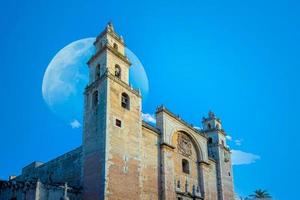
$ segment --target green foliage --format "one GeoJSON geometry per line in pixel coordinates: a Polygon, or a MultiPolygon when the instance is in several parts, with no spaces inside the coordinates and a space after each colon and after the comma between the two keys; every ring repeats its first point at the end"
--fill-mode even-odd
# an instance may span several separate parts
{"type": "Polygon", "coordinates": [[[264,199],[271,198],[271,196],[266,190],[258,189],[254,191],[253,194],[249,195],[249,197],[256,199],[264,199]]]}

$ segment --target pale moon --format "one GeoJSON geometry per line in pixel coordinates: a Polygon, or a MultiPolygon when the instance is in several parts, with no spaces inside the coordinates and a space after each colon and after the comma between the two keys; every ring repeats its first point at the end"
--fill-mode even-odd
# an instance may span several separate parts
{"type": "MultiPolygon", "coordinates": [[[[95,49],[93,45],[95,38],[86,38],[84,39],[78,40],[69,44],[60,50],[53,58],[49,64],[45,72],[42,85],[42,94],[45,101],[48,106],[55,115],[71,124],[72,127],[78,128],[80,123],[82,123],[83,111],[83,92],[88,83],[88,69],[87,62],[91,56],[95,53],[95,49]]],[[[126,48],[125,52],[132,64],[130,68],[130,83],[135,89],[140,89],[144,100],[148,94],[149,88],[148,77],[142,64],[138,58],[133,52],[126,48]]]]}

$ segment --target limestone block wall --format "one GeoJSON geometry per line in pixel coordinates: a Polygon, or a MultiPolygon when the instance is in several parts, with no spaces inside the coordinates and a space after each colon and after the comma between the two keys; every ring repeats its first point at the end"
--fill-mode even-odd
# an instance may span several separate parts
{"type": "Polygon", "coordinates": [[[201,164],[201,168],[203,169],[204,185],[204,192],[205,200],[218,200],[217,180],[216,169],[216,162],[212,160],[208,159],[210,160],[206,163],[201,164]]]}
{"type": "Polygon", "coordinates": [[[121,80],[128,84],[129,82],[129,64],[122,59],[121,59],[114,53],[110,51],[108,51],[107,54],[107,67],[109,72],[114,75],[115,73],[115,66],[116,64],[120,66],[121,70],[121,80]]]}
{"type": "Polygon", "coordinates": [[[104,74],[106,70],[106,66],[107,56],[104,52],[103,54],[99,55],[96,60],[93,60],[95,61],[89,63],[89,82],[90,84],[94,82],[95,80],[96,82],[96,73],[97,65],[100,65],[100,77],[104,74]]]}
{"type": "Polygon", "coordinates": [[[207,161],[208,161],[207,144],[207,138],[192,127],[181,120],[175,116],[167,110],[165,110],[161,112],[157,112],[156,117],[157,124],[157,128],[161,130],[162,135],[161,136],[161,142],[164,143],[172,145],[172,136],[178,131],[184,131],[188,133],[197,142],[198,148],[202,150],[201,151],[202,160],[207,161]]]}
{"type": "Polygon", "coordinates": [[[142,141],[141,158],[142,162],[141,166],[142,190],[142,194],[141,199],[150,200],[156,200],[160,198],[160,154],[159,133],[156,132],[144,126],[143,125],[142,132],[142,141]]]}
{"type": "Polygon", "coordinates": [[[197,155],[197,151],[193,145],[192,144],[191,151],[191,155],[187,156],[183,155],[180,151],[179,147],[180,143],[180,135],[185,135],[184,133],[178,132],[173,135],[173,139],[172,144],[173,144],[175,148],[173,152],[174,172],[174,182],[176,189],[176,191],[193,193],[200,193],[200,181],[201,178],[199,172],[199,165],[197,155]],[[182,165],[182,161],[183,159],[188,161],[189,165],[189,173],[187,173],[183,172],[182,165]]]}
{"type": "MultiPolygon", "coordinates": [[[[37,183],[36,192],[36,196],[35,200],[59,200],[63,198],[64,196],[64,188],[60,187],[62,186],[54,185],[47,185],[39,182],[37,183]]],[[[70,188],[67,192],[67,197],[71,200],[82,200],[82,197],[80,192],[75,191],[71,189],[70,188]]]]}
{"type": "Polygon", "coordinates": [[[161,197],[163,200],[172,199],[176,199],[175,189],[174,176],[174,170],[173,153],[173,149],[172,147],[165,144],[162,144],[161,147],[161,197]]]}
{"type": "MultiPolygon", "coordinates": [[[[63,188],[64,184],[45,184],[41,182],[36,180],[34,181],[24,181],[26,182],[20,181],[12,180],[10,181],[0,182],[0,200],[9,200],[14,198],[22,200],[24,199],[29,200],[59,200],[63,198],[64,196],[65,189],[63,188]]],[[[82,190],[72,188],[70,187],[67,191],[67,197],[71,200],[82,200],[81,191],[82,190]]]]}
{"type": "Polygon", "coordinates": [[[102,78],[93,83],[86,89],[85,94],[85,108],[84,121],[83,146],[82,144],[83,154],[82,174],[83,190],[83,195],[85,200],[92,199],[90,200],[104,199],[105,183],[105,174],[106,154],[107,116],[107,84],[108,86],[107,80],[103,76],[102,78]],[[97,104],[93,102],[93,95],[98,90],[98,100],[97,104]]]}
{"type": "Polygon", "coordinates": [[[126,198],[135,199],[141,199],[142,187],[143,182],[141,174],[142,166],[141,158],[142,154],[141,150],[142,148],[142,132],[141,109],[141,97],[133,91],[128,85],[124,85],[120,80],[113,76],[109,76],[108,106],[107,125],[107,145],[106,152],[107,150],[106,173],[106,186],[105,199],[122,199],[126,198]],[[130,97],[130,108],[128,109],[121,106],[121,100],[123,91],[130,97]],[[116,120],[121,121],[121,127],[116,125],[116,120]]]}
{"type": "Polygon", "coordinates": [[[125,48],[124,41],[121,41],[121,38],[113,32],[109,32],[108,34],[104,34],[104,32],[103,32],[100,37],[101,38],[97,38],[96,43],[96,50],[98,51],[105,45],[111,45],[109,46],[113,47],[115,42],[118,46],[118,51],[123,55],[125,55],[125,48]]]}
{"type": "MultiPolygon", "coordinates": [[[[187,134],[192,141],[196,152],[193,153],[198,155],[190,162],[195,165],[197,170],[197,173],[194,169],[194,175],[198,174],[196,177],[188,178],[189,192],[192,192],[192,187],[194,184],[197,188],[197,179],[200,186],[200,191],[204,192],[203,191],[205,186],[203,182],[203,177],[200,166],[196,166],[200,161],[208,162],[207,142],[207,138],[192,127],[164,108],[160,108],[156,113],[157,128],[161,130],[161,141],[162,147],[161,151],[162,189],[163,199],[174,199],[176,178],[177,175],[180,176],[180,180],[187,179],[186,176],[183,179],[179,174],[175,173],[181,171],[181,164],[177,162],[175,167],[174,161],[181,155],[176,152],[176,142],[172,141],[174,134],[181,131],[187,134]],[[177,169],[178,166],[180,169],[177,169]]],[[[181,183],[185,185],[187,183],[181,183]]]]}
{"type": "Polygon", "coordinates": [[[0,181],[0,200],[8,200],[14,197],[15,198],[20,199],[35,200],[36,194],[36,183],[29,183],[26,185],[25,186],[24,182],[18,182],[16,181],[12,182],[4,181],[0,181]]]}
{"type": "Polygon", "coordinates": [[[222,148],[220,150],[220,174],[222,182],[222,188],[223,196],[223,200],[229,200],[234,199],[233,183],[233,179],[232,168],[230,151],[228,149],[222,148]]]}
{"type": "Polygon", "coordinates": [[[81,179],[82,151],[82,147],[75,148],[76,149],[62,155],[44,164],[35,162],[26,167],[23,168],[22,173],[16,180],[24,181],[33,178],[37,178],[44,182],[54,183],[55,182],[62,183],[66,182],[70,185],[80,187],[81,185],[81,179]]]}

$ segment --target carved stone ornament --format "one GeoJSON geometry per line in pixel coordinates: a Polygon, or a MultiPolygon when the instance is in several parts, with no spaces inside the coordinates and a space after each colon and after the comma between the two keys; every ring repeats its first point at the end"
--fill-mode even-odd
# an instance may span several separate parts
{"type": "Polygon", "coordinates": [[[178,135],[178,149],[181,154],[188,157],[192,155],[192,145],[191,141],[187,135],[180,133],[178,135]]]}

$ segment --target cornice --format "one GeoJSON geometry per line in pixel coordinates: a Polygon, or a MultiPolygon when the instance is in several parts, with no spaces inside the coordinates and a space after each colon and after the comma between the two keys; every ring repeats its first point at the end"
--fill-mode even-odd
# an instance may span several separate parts
{"type": "Polygon", "coordinates": [[[144,121],[142,121],[142,126],[148,129],[153,131],[154,132],[158,134],[160,134],[160,130],[153,126],[144,121]]]}
{"type": "Polygon", "coordinates": [[[203,117],[202,122],[210,121],[211,120],[215,120],[219,122],[220,124],[221,122],[220,118],[216,117],[211,118],[209,117],[207,118],[203,117]]]}
{"type": "Polygon", "coordinates": [[[107,71],[106,74],[107,74],[106,76],[111,79],[118,83],[133,93],[140,98],[141,98],[141,94],[140,91],[136,90],[120,79],[118,78],[114,75],[107,71]]]}
{"type": "Polygon", "coordinates": [[[126,88],[126,89],[130,91],[134,94],[140,98],[141,98],[141,93],[138,91],[129,86],[129,85],[120,79],[116,77],[107,70],[106,71],[100,78],[99,78],[87,86],[86,86],[84,94],[88,94],[86,93],[92,88],[93,88],[101,82],[106,78],[109,78],[119,84],[126,88]]]}
{"type": "Polygon", "coordinates": [[[208,157],[209,160],[215,163],[216,163],[216,160],[214,158],[210,157],[208,157]]]}
{"type": "Polygon", "coordinates": [[[159,145],[162,147],[166,147],[173,150],[175,149],[175,147],[167,143],[164,142],[159,145]]]}
{"type": "Polygon", "coordinates": [[[107,44],[105,44],[100,50],[96,52],[96,54],[91,57],[87,63],[89,66],[92,62],[96,61],[95,60],[98,56],[99,55],[105,50],[109,50],[111,52],[123,61],[130,66],[131,64],[131,63],[126,56],[123,55],[116,50],[114,48],[107,44]]]}
{"type": "Polygon", "coordinates": [[[115,32],[107,29],[105,29],[105,30],[101,32],[99,36],[98,35],[94,43],[94,44],[98,42],[105,34],[109,34],[111,36],[119,42],[125,46],[124,40],[115,32]]]}
{"type": "Polygon", "coordinates": [[[84,95],[85,93],[85,96],[88,92],[90,90],[96,86],[96,85],[101,84],[99,83],[103,81],[106,76],[107,78],[107,70],[103,75],[96,80],[85,87],[84,95]]]}
{"type": "Polygon", "coordinates": [[[209,165],[211,164],[205,161],[199,161],[199,163],[198,161],[199,165],[209,165]]]}
{"type": "Polygon", "coordinates": [[[202,133],[204,132],[200,131],[184,120],[177,115],[176,115],[164,106],[161,106],[157,108],[156,113],[157,114],[161,112],[165,112],[166,113],[173,118],[178,121],[185,126],[186,126],[192,130],[193,131],[197,133],[206,138],[208,138],[202,133]]]}
{"type": "Polygon", "coordinates": [[[203,133],[210,134],[208,133],[217,132],[223,134],[225,137],[226,135],[225,130],[223,129],[212,128],[212,129],[203,130],[203,133]]]}

